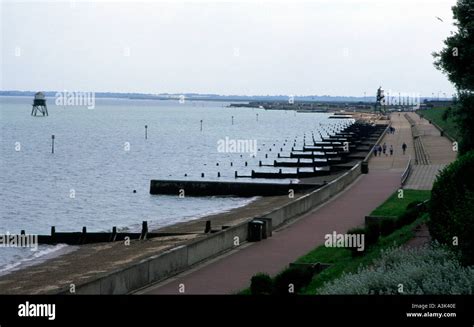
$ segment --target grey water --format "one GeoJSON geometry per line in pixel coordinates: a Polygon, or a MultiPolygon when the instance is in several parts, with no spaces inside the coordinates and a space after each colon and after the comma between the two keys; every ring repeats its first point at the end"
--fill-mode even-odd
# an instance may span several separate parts
{"type": "MultiPolygon", "coordinates": [[[[28,233],[49,234],[51,225],[58,231],[80,231],[84,225],[90,231],[108,231],[115,225],[120,230],[139,230],[142,221],[147,220],[151,229],[194,219],[246,205],[256,198],[216,197],[184,197],[149,194],[150,179],[200,179],[203,172],[207,179],[217,179],[217,172],[221,173],[221,180],[234,179],[234,170],[247,174],[257,166],[259,160],[265,160],[262,153],[277,141],[281,143],[287,139],[287,147],[297,135],[299,140],[324,126],[336,124],[339,119],[328,119],[328,114],[317,113],[311,114],[288,111],[273,111],[254,108],[229,108],[225,102],[161,100],[96,99],[94,110],[83,106],[55,105],[55,98],[47,99],[49,117],[30,117],[32,99],[28,97],[0,97],[0,234],[10,233],[17,234],[23,229],[28,233]],[[247,153],[219,152],[217,144],[226,137],[230,139],[255,140],[260,150],[255,157],[247,153]],[[51,135],[55,135],[53,155],[52,151],[51,135]],[[147,125],[147,139],[145,139],[145,125],[147,125]]],[[[22,248],[0,248],[0,273],[10,270],[26,262],[62,249],[64,245],[52,246],[40,246],[37,252],[22,248]]]]}

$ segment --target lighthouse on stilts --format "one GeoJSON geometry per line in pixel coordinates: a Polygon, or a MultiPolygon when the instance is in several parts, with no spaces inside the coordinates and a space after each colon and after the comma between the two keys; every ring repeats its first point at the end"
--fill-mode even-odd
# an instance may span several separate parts
{"type": "Polygon", "coordinates": [[[38,112],[42,114],[44,116],[48,116],[48,112],[46,104],[46,100],[45,96],[43,92],[37,92],[35,95],[31,113],[32,116],[37,116],[38,112]]]}

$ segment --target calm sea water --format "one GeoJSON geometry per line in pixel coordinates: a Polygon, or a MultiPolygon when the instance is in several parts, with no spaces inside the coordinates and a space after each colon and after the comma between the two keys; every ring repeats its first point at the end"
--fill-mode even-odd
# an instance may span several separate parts
{"type": "MultiPolygon", "coordinates": [[[[53,99],[48,99],[49,117],[30,117],[32,99],[27,97],[0,97],[0,203],[0,233],[19,233],[23,228],[28,233],[49,234],[52,224],[59,231],[79,231],[86,225],[89,231],[104,231],[116,226],[120,229],[140,230],[142,220],[147,220],[152,228],[189,220],[245,205],[255,199],[228,197],[186,197],[149,195],[150,180],[163,178],[176,179],[200,179],[203,172],[207,178],[217,179],[217,172],[221,173],[221,180],[234,179],[234,170],[247,174],[258,165],[258,160],[264,160],[264,153],[276,142],[282,146],[285,139],[302,138],[324,125],[333,124],[339,120],[327,120],[328,114],[313,114],[246,108],[227,108],[228,103],[196,101],[192,102],[136,100],[97,99],[93,110],[80,106],[56,106],[53,99]],[[232,139],[255,140],[260,150],[254,159],[248,154],[218,152],[218,141],[227,138],[232,139]],[[55,134],[55,153],[51,154],[51,137],[55,134]],[[148,138],[145,140],[145,125],[148,125],[148,138]]],[[[56,250],[62,246],[51,247],[43,246],[35,253],[27,249],[0,248],[0,271],[12,268],[20,263],[56,250]]],[[[270,158],[277,155],[274,148],[270,158]]]]}

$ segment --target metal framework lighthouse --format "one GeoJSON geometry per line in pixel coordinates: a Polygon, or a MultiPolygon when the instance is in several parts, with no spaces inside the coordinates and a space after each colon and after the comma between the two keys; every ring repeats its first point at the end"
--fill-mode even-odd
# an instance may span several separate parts
{"type": "Polygon", "coordinates": [[[45,96],[43,92],[37,92],[34,97],[31,114],[33,116],[37,116],[38,113],[42,114],[42,116],[48,116],[48,113],[45,96]]]}
{"type": "Polygon", "coordinates": [[[377,112],[377,111],[384,112],[385,98],[384,91],[381,86],[377,89],[375,108],[374,106],[374,111],[377,112]]]}

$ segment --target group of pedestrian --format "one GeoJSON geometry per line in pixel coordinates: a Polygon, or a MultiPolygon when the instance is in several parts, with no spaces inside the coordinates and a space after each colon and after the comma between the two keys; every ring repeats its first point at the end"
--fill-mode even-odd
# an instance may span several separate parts
{"type": "Polygon", "coordinates": [[[374,156],[382,156],[383,153],[386,157],[387,156],[390,154],[390,156],[393,156],[394,148],[393,150],[393,145],[390,145],[389,148],[385,142],[382,146],[380,145],[375,145],[373,150],[374,154],[374,156]]]}
{"type": "MultiPolygon", "coordinates": [[[[380,145],[375,145],[373,149],[374,156],[382,156],[383,153],[386,156],[391,155],[389,156],[393,156],[394,151],[393,146],[394,145],[390,145],[389,148],[385,142],[382,146],[380,145]]],[[[403,156],[404,155],[405,155],[407,147],[407,144],[404,142],[402,145],[403,156]]]]}
{"type": "Polygon", "coordinates": [[[395,128],[392,126],[390,126],[388,132],[390,134],[395,134],[395,128]]]}

